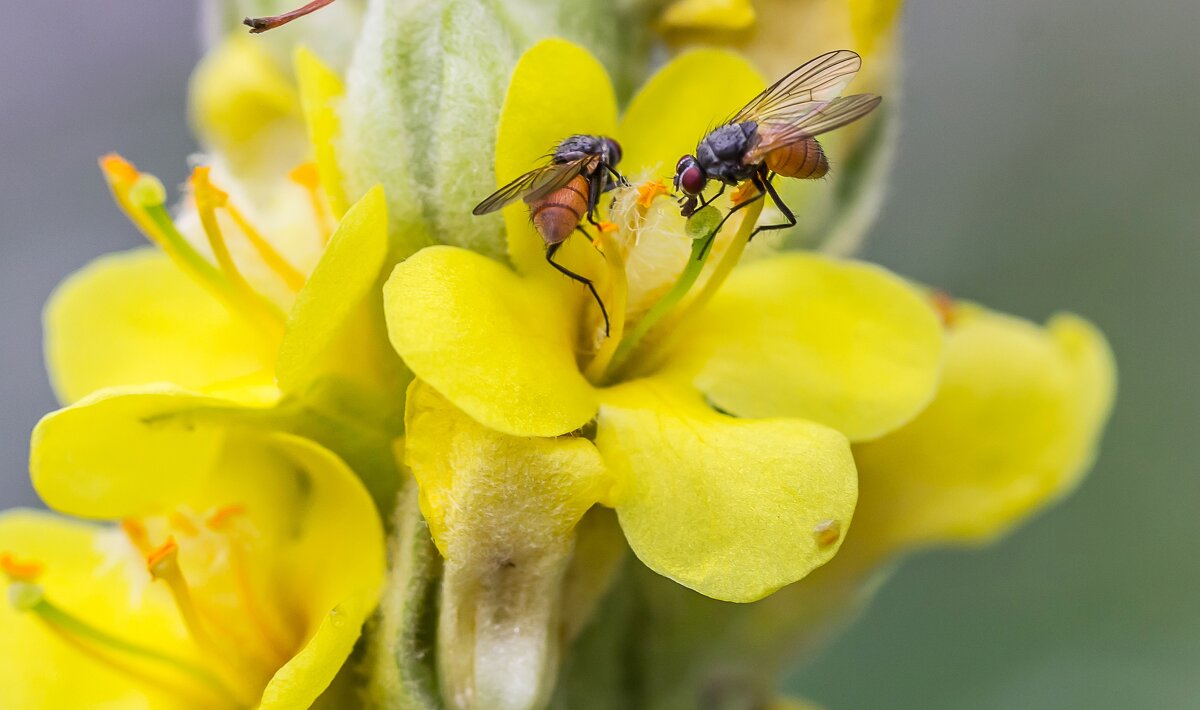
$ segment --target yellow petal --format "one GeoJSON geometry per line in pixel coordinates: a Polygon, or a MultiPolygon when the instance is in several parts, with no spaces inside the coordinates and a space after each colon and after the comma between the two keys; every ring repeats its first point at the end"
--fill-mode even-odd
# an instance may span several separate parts
{"type": "Polygon", "coordinates": [[[675,164],[683,155],[693,153],[697,142],[716,121],[733,113],[765,87],[763,79],[750,63],[735,53],[722,50],[696,50],[677,57],[651,77],[634,98],[622,119],[618,133],[624,152],[622,168],[638,181],[645,175],[669,179],[674,175],[675,164]]]}
{"type": "MultiPolygon", "coordinates": [[[[112,529],[72,521],[41,511],[10,510],[0,514],[0,554],[8,553],[22,561],[40,563],[44,571],[36,580],[53,604],[103,630],[160,650],[187,656],[188,640],[166,590],[148,584],[143,560],[135,554],[129,558],[120,558],[120,534],[112,529]]],[[[18,610],[5,600],[0,605],[0,708],[190,707],[187,698],[174,697],[163,689],[147,684],[135,684],[129,676],[96,661],[50,630],[35,614],[18,610]]]]}
{"type": "Polygon", "coordinates": [[[296,299],[280,349],[276,375],[283,390],[293,391],[330,370],[339,368],[351,375],[364,368],[363,355],[370,348],[360,340],[373,334],[359,333],[350,338],[346,331],[353,317],[367,305],[364,301],[368,296],[378,299],[376,288],[388,249],[387,232],[387,210],[382,189],[377,187],[370,191],[345,214],[317,266],[296,299]]]}
{"type": "Polygon", "coordinates": [[[908,421],[929,401],[937,381],[942,352],[943,331],[934,310],[922,293],[887,271],[873,265],[796,253],[738,267],[705,310],[683,328],[676,350],[677,362],[696,366],[695,383],[719,409],[747,418],[784,416],[810,419],[838,430],[853,442],[877,437],[908,421]]]}
{"type": "Polygon", "coordinates": [[[293,60],[310,141],[314,151],[322,186],[336,217],[343,215],[349,207],[345,193],[342,173],[337,160],[335,142],[340,132],[340,124],[336,104],[344,93],[344,86],[336,73],[322,62],[316,54],[301,46],[296,49],[293,60]]]}
{"type": "Polygon", "coordinates": [[[1072,315],[1056,315],[1045,328],[1009,316],[969,309],[957,319],[948,336],[945,372],[935,400],[909,425],[877,441],[856,447],[855,455],[860,467],[863,493],[857,534],[873,541],[875,547],[891,550],[922,544],[987,541],[1074,488],[1090,465],[1114,395],[1115,369],[1111,353],[1102,335],[1090,324],[1072,315]]]}
{"type": "Polygon", "coordinates": [[[521,278],[503,266],[479,254],[454,247],[437,246],[424,249],[397,266],[384,288],[385,308],[391,342],[411,370],[474,419],[498,431],[521,436],[554,436],[575,430],[591,419],[597,406],[594,391],[578,370],[572,350],[572,319],[554,291],[542,282],[521,278]]]}
{"type": "Polygon", "coordinates": [[[279,434],[268,439],[273,449],[295,468],[286,475],[303,477],[296,483],[304,489],[303,505],[292,508],[291,537],[280,549],[278,562],[287,572],[279,587],[295,596],[288,601],[301,612],[309,628],[302,648],[276,673],[264,691],[260,708],[306,708],[324,691],[346,661],[378,599],[385,571],[384,531],[373,501],[353,473],[336,456],[309,441],[279,434]]]}
{"type": "Polygon", "coordinates": [[[756,16],[752,0],[676,0],[663,13],[659,21],[667,28],[674,30],[711,30],[734,31],[750,29],[754,24],[756,16]]]}
{"type": "Polygon", "coordinates": [[[420,487],[420,505],[445,562],[438,637],[441,686],[449,697],[472,697],[479,707],[507,708],[540,706],[551,687],[557,665],[560,599],[563,576],[571,556],[574,526],[606,492],[610,484],[596,448],[585,439],[569,437],[558,439],[507,436],[480,425],[419,380],[410,387],[406,415],[406,461],[420,487]]]}
{"type": "MultiPolygon", "coordinates": [[[[538,43],[523,54],[513,72],[498,123],[495,167],[498,185],[504,185],[522,174],[547,163],[546,154],[564,139],[575,134],[615,136],[617,111],[614,91],[603,66],[584,49],[562,39],[549,39],[538,43]]],[[[519,201],[504,211],[510,259],[521,272],[552,276],[561,286],[563,280],[544,263],[544,241],[532,226],[526,205],[519,201]]]]}
{"type": "Polygon", "coordinates": [[[207,54],[197,66],[191,79],[189,101],[193,122],[203,142],[227,158],[236,174],[248,177],[263,177],[284,172],[303,159],[305,141],[300,119],[301,109],[298,95],[289,78],[254,39],[239,33],[231,36],[207,54]]]}
{"type": "Polygon", "coordinates": [[[798,419],[736,419],[713,412],[696,394],[679,390],[660,380],[639,380],[603,392],[596,444],[616,481],[612,501],[633,551],[648,567],[712,598],[741,602],[755,601],[801,578],[833,557],[848,527],[856,498],[855,468],[848,443],[837,431],[798,419]]]}
{"type": "Polygon", "coordinates": [[[82,517],[112,519],[150,515],[168,509],[171,503],[191,498],[219,457],[226,433],[224,427],[207,415],[231,405],[227,402],[195,395],[170,386],[162,385],[131,390],[109,389],[88,397],[72,406],[48,415],[39,422],[32,435],[30,467],[33,485],[45,502],[58,511],[82,517]]]}
{"type": "Polygon", "coordinates": [[[228,396],[250,396],[253,389],[272,385],[274,353],[259,333],[183,273],[163,253],[147,248],[102,257],[67,279],[53,294],[45,310],[46,356],[51,379],[59,398],[68,403],[104,387],[167,381],[192,390],[218,392],[228,396]]]}

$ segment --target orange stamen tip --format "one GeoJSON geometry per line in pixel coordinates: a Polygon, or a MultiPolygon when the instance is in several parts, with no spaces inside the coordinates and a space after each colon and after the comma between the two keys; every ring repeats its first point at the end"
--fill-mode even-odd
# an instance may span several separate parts
{"type": "Polygon", "coordinates": [[[618,230],[618,226],[613,222],[605,221],[601,221],[598,225],[599,231],[603,233],[609,233],[614,232],[618,230]]]}
{"type": "Polygon", "coordinates": [[[228,194],[215,186],[211,181],[211,166],[199,166],[194,169],[189,180],[195,199],[199,202],[204,202],[214,207],[224,206],[228,198],[228,194]]]}
{"type": "Polygon", "coordinates": [[[147,568],[151,574],[155,574],[157,569],[164,563],[175,559],[178,550],[178,546],[173,537],[169,537],[165,543],[158,548],[149,553],[146,558],[147,568]]]}
{"type": "Polygon", "coordinates": [[[309,161],[301,164],[292,170],[288,175],[289,179],[306,188],[311,189],[316,189],[320,184],[320,175],[316,163],[309,161]]]}
{"type": "Polygon", "coordinates": [[[945,327],[952,327],[956,322],[958,318],[958,307],[952,296],[945,292],[939,290],[933,292],[930,297],[934,308],[945,327]]]}
{"type": "Polygon", "coordinates": [[[240,504],[232,504],[221,507],[217,510],[207,519],[206,524],[211,530],[218,531],[226,529],[231,521],[235,518],[245,514],[245,506],[240,504]]]}
{"type": "Polygon", "coordinates": [[[145,526],[138,520],[129,518],[120,521],[120,526],[122,530],[134,545],[140,549],[148,547],[148,535],[145,526]]]}
{"type": "Polygon", "coordinates": [[[170,514],[168,518],[170,525],[175,529],[181,533],[188,536],[194,536],[199,533],[199,529],[191,519],[182,513],[175,511],[170,514]]]}
{"type": "Polygon", "coordinates": [[[102,170],[111,181],[131,184],[137,180],[141,174],[136,167],[122,156],[114,152],[101,157],[99,162],[102,170]]]}
{"type": "Polygon", "coordinates": [[[667,187],[661,180],[650,180],[638,186],[638,194],[637,203],[640,207],[648,209],[656,198],[670,193],[667,187]]]}
{"type": "Polygon", "coordinates": [[[731,202],[735,205],[739,205],[755,197],[759,192],[752,182],[747,181],[736,190],[731,197],[731,202]]]}
{"type": "Polygon", "coordinates": [[[10,581],[31,582],[35,581],[44,571],[44,565],[39,562],[31,560],[19,560],[12,554],[7,552],[0,555],[0,568],[10,581]]]}

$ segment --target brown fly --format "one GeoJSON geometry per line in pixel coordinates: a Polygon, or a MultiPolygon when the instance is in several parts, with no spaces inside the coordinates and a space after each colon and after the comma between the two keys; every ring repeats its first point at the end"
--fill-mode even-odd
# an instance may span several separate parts
{"type": "Polygon", "coordinates": [[[734,207],[724,219],[767,194],[784,216],[787,222],[756,227],[750,238],[762,231],[789,228],[797,223],[794,214],[781,199],[772,183],[776,175],[792,178],[811,179],[823,177],[830,167],[816,136],[865,117],[882,101],[878,95],[864,94],[842,97],[841,93],[859,71],[862,59],[854,51],[840,50],[824,54],[800,66],[766,89],[733,116],[701,139],[694,155],[685,155],[677,163],[674,185],[687,196],[681,203],[683,214],[689,216],[721,195],[727,186],[737,186],[749,180],[758,190],[755,197],[734,207]],[[712,198],[704,199],[703,193],[710,179],[720,181],[720,189],[712,198]]]}
{"type": "Polygon", "coordinates": [[[484,215],[504,208],[520,199],[528,205],[533,223],[546,245],[546,260],[555,269],[588,288],[600,309],[605,325],[605,334],[609,334],[609,315],[592,281],[554,261],[554,255],[570,235],[578,231],[591,241],[591,235],[580,225],[583,218],[599,229],[594,213],[603,193],[627,181],[614,169],[621,157],[621,148],[615,140],[604,136],[573,135],[560,142],[553,152],[549,164],[521,175],[478,204],[473,210],[474,215],[484,215]]]}

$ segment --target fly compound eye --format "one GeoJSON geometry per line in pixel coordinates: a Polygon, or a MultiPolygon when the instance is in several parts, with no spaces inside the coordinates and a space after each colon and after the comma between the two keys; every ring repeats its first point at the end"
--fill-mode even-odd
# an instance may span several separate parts
{"type": "Polygon", "coordinates": [[[623,153],[620,145],[616,140],[609,138],[605,138],[605,143],[606,141],[610,162],[610,166],[618,164],[622,157],[623,153]]]}
{"type": "Polygon", "coordinates": [[[684,192],[690,195],[699,195],[703,190],[706,183],[706,179],[700,167],[696,165],[692,164],[683,169],[679,176],[679,183],[684,192]]]}

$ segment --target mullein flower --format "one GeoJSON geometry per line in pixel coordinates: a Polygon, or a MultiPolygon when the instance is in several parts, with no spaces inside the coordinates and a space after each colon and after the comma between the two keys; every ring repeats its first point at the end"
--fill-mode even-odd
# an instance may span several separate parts
{"type": "Polygon", "coordinates": [[[384,573],[383,529],[370,497],[354,474],[331,453],[299,437],[250,431],[223,432],[198,416],[162,420],[137,454],[141,467],[114,458],[113,430],[79,429],[77,412],[67,409],[45,421],[38,435],[52,445],[35,453],[35,481],[47,504],[70,515],[118,523],[94,524],[35,510],[0,513],[0,584],[6,585],[8,603],[0,605],[0,651],[5,657],[0,705],[17,708],[128,706],[198,708],[306,708],[324,692],[349,655],[378,596],[384,573]],[[179,455],[186,440],[203,440],[204,459],[179,455]],[[65,436],[77,439],[74,447],[53,446],[65,436]]]}
{"type": "Polygon", "coordinates": [[[934,399],[915,419],[881,438],[853,446],[860,490],[853,527],[835,559],[805,579],[756,604],[737,607],[718,604],[642,573],[631,580],[649,608],[629,634],[646,664],[659,670],[629,703],[643,708],[692,708],[696,695],[721,688],[740,700],[756,702],[768,697],[795,656],[811,656],[864,607],[905,554],[925,547],[974,546],[995,540],[1073,490],[1092,464],[1115,394],[1115,370],[1111,350],[1096,328],[1077,316],[1061,313],[1042,326],[934,294],[946,331],[945,365],[934,399]],[[707,620],[701,629],[694,622],[698,617],[707,620]]]}
{"type": "MultiPolygon", "coordinates": [[[[306,117],[309,148],[316,156],[271,179],[236,178],[223,151],[193,172],[184,204],[175,216],[168,211],[164,186],[117,155],[106,156],[100,163],[117,204],[155,247],[102,257],[67,280],[53,295],[46,309],[46,355],[52,381],[62,401],[90,411],[109,399],[131,402],[111,411],[139,412],[139,401],[156,402],[166,382],[178,397],[177,410],[191,412],[199,407],[237,427],[253,420],[260,427],[300,433],[337,451],[364,479],[381,508],[390,511],[401,477],[392,454],[392,439],[402,432],[401,400],[409,375],[387,345],[377,293],[392,259],[383,194],[376,188],[348,207],[330,144],[335,127],[328,102],[340,92],[340,81],[309,52],[298,53],[299,92],[281,83],[276,93],[293,92],[306,117]]],[[[213,126],[261,120],[261,102],[243,93],[213,126]]],[[[236,75],[238,69],[223,58],[215,64],[236,75]]],[[[241,50],[227,46],[217,51],[241,56],[241,50]]]]}
{"type": "MultiPolygon", "coordinates": [[[[439,640],[443,687],[453,707],[538,707],[551,687],[559,632],[559,596],[576,522],[596,503],[615,508],[631,548],[648,567],[716,599],[748,602],[772,593],[832,558],[850,524],[856,486],[850,442],[875,438],[912,419],[932,395],[940,365],[942,337],[935,310],[921,292],[877,267],[798,254],[772,256],[733,271],[762,203],[750,207],[712,256],[712,266],[701,275],[677,208],[652,181],[617,197],[616,226],[604,225],[596,239],[602,258],[581,239],[562,252],[573,268],[606,270],[605,290],[615,320],[607,340],[596,311],[541,258],[542,243],[519,204],[504,213],[513,270],[480,254],[449,246],[427,247],[398,265],[384,289],[391,342],[419,379],[409,388],[405,457],[420,487],[422,509],[445,561],[439,640]],[[628,306],[666,281],[696,286],[681,296],[673,288],[627,323],[628,306]],[[644,252],[653,255],[637,270],[623,268],[644,252]]],[[[559,39],[535,45],[517,64],[499,120],[496,168],[501,184],[557,139],[575,132],[612,136],[625,147],[621,168],[632,176],[666,173],[708,121],[762,89],[762,79],[736,55],[710,51],[685,55],[662,69],[634,99],[620,124],[606,72],[583,50],[559,39]]]]}

